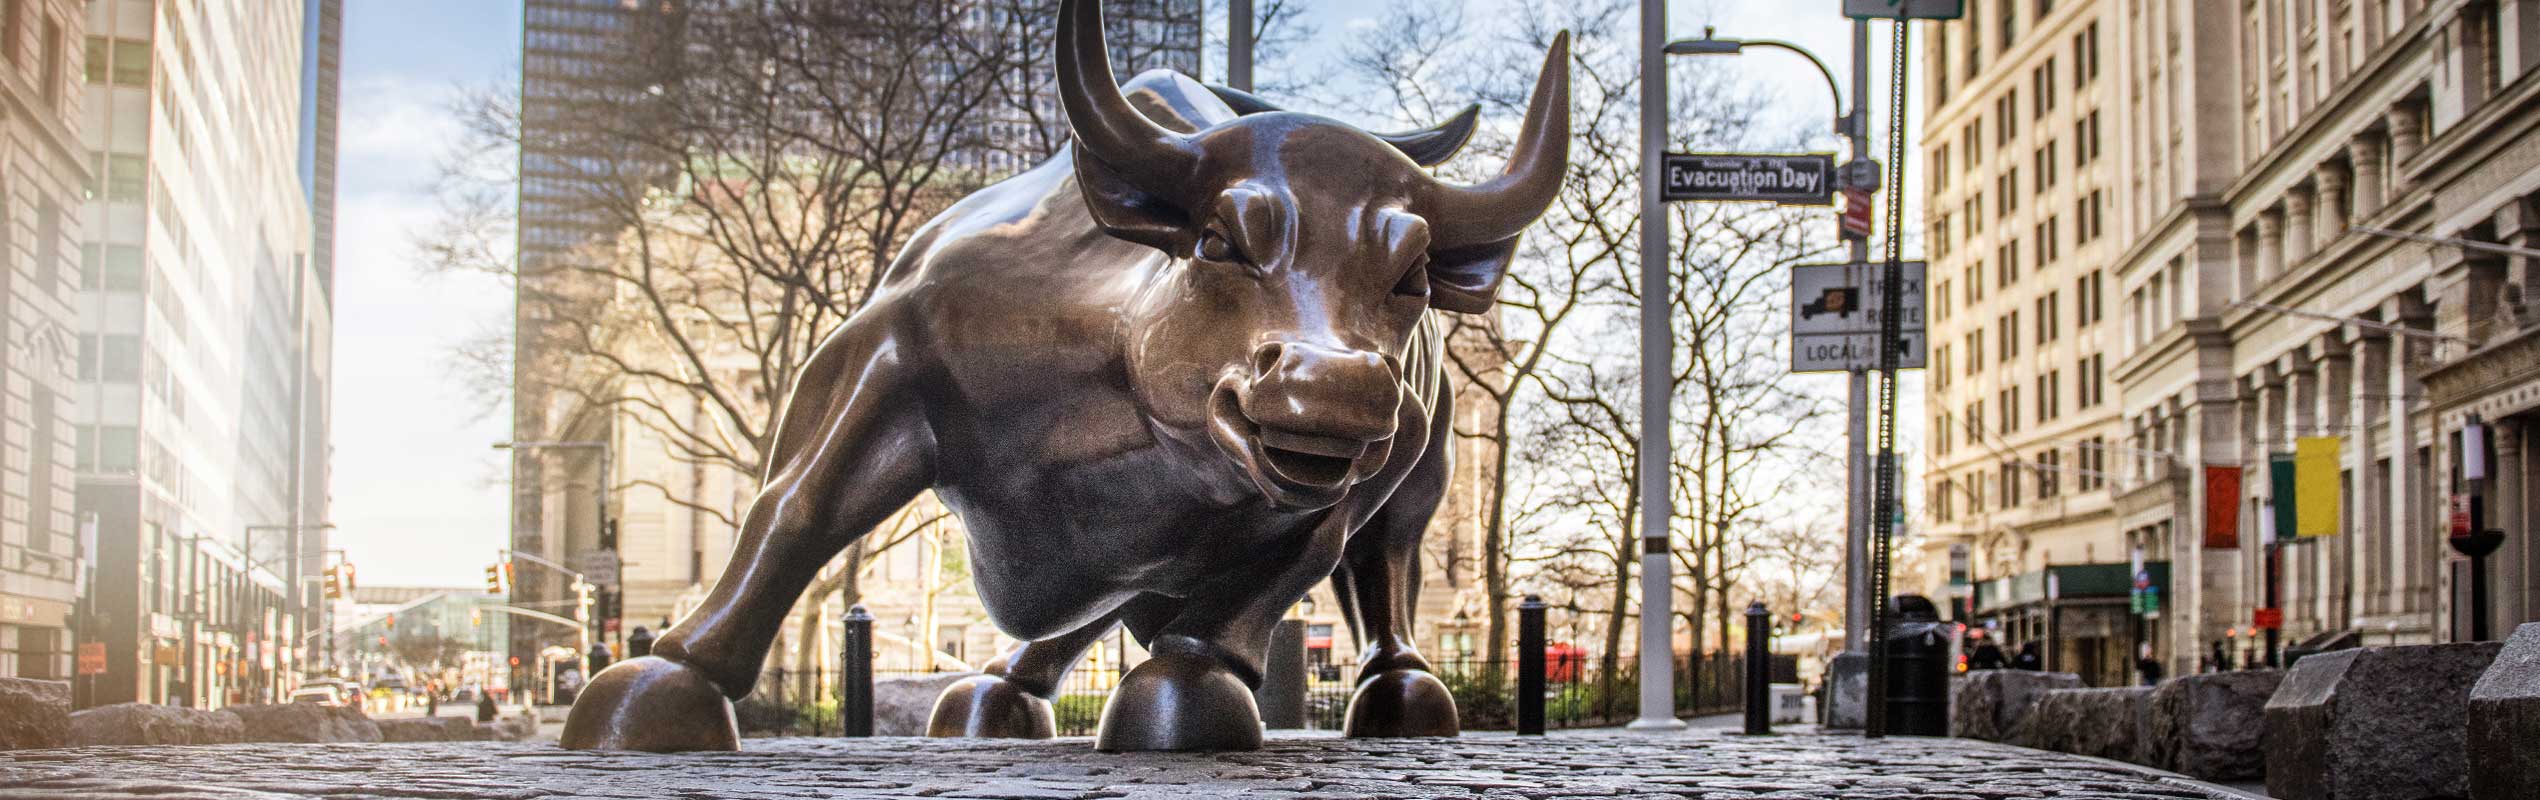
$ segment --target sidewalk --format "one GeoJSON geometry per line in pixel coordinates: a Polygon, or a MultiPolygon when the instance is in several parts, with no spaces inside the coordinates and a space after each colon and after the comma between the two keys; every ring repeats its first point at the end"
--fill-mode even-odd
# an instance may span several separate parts
{"type": "Polygon", "coordinates": [[[374,745],[251,745],[15,751],[0,753],[0,793],[12,798],[151,797],[205,795],[419,798],[723,797],[962,798],[1009,800],[1268,798],[1279,800],[1382,798],[1746,798],[1946,797],[2246,799],[2246,795],[2122,764],[1965,740],[1894,738],[1873,742],[1852,736],[1801,733],[1754,738],[1698,727],[1675,735],[1572,730],[1541,738],[1479,734],[1450,739],[1354,740],[1331,737],[1275,737],[1259,752],[1210,754],[1101,754],[1085,738],[1033,741],[896,739],[747,739],[742,752],[674,755],[573,752],[542,743],[374,745]]]}

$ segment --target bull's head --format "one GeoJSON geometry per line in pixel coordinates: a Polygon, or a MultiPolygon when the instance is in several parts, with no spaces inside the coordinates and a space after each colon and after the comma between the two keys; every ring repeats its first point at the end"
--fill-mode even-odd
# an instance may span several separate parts
{"type": "Polygon", "coordinates": [[[1381,137],[1327,118],[1263,108],[1191,133],[1172,131],[1137,111],[1112,79],[1097,0],[1065,0],[1057,34],[1058,83],[1074,135],[1076,174],[1093,217],[1110,236],[1158,248],[1169,257],[1124,312],[1132,388],[1169,438],[1222,454],[1275,505],[1296,510],[1326,507],[1385,465],[1402,418],[1421,413],[1403,404],[1406,380],[1435,381],[1435,373],[1407,375],[1403,357],[1428,308],[1478,314],[1490,309],[1521,232],[1555,200],[1567,167],[1568,126],[1567,33],[1557,38],[1547,55],[1510,162],[1500,176],[1471,187],[1438,181],[1422,169],[1448,157],[1470,129],[1465,116],[1428,134],[1381,137]]]}

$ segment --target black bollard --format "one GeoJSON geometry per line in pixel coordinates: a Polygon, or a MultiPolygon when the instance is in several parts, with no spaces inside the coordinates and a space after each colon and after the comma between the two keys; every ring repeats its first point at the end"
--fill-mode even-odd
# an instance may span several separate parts
{"type": "Polygon", "coordinates": [[[611,655],[605,643],[594,641],[586,655],[586,679],[594,677],[612,663],[611,655]]]}
{"type": "Polygon", "coordinates": [[[625,643],[629,658],[645,657],[649,655],[656,638],[646,627],[638,626],[626,637],[625,643]]]}
{"type": "Polygon", "coordinates": [[[871,737],[873,733],[873,699],[874,689],[872,628],[874,619],[864,606],[858,603],[849,610],[843,625],[840,683],[840,713],[843,735],[849,737],[871,737]]]}
{"type": "Polygon", "coordinates": [[[1771,733],[1770,685],[1771,675],[1768,641],[1770,634],[1769,612],[1762,602],[1751,602],[1745,611],[1746,631],[1746,653],[1743,668],[1745,733],[1751,735],[1766,735],[1771,733]]]}
{"type": "Polygon", "coordinates": [[[1542,736],[1545,732],[1546,656],[1547,647],[1545,626],[1547,607],[1540,597],[1529,595],[1524,598],[1519,607],[1519,634],[1517,694],[1517,734],[1542,736]]]}

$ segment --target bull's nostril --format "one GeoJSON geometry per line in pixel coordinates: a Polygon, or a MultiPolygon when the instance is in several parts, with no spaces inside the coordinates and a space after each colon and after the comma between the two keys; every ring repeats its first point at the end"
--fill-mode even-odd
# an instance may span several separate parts
{"type": "Polygon", "coordinates": [[[1274,373],[1284,353],[1284,346],[1278,342],[1268,342],[1257,347],[1254,353],[1252,366],[1254,377],[1265,377],[1274,373]]]}

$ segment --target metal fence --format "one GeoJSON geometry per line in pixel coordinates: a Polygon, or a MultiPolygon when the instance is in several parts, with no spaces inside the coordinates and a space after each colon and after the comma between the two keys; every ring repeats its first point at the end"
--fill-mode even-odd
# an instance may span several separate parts
{"type": "MultiPolygon", "coordinates": [[[[1549,728],[1611,727],[1626,724],[1638,717],[1639,660],[1635,657],[1606,658],[1572,651],[1547,654],[1545,719],[1549,728]]],[[[838,671],[825,668],[808,672],[782,669],[765,671],[751,696],[735,704],[736,718],[745,736],[840,736],[838,671]]],[[[1436,674],[1456,699],[1462,728],[1467,731],[1502,731],[1515,729],[1516,662],[1445,658],[1433,662],[1436,674]]],[[[1676,657],[1675,715],[1682,717],[1736,712],[1742,708],[1741,684],[1746,670],[1742,656],[1714,654],[1698,658],[1676,657]]],[[[1087,736],[1096,733],[1104,706],[1122,674],[1114,662],[1081,664],[1069,673],[1052,702],[1058,736],[1087,736]]],[[[1341,731],[1357,675],[1354,665],[1309,667],[1305,724],[1309,730],[1341,731]]],[[[1774,656],[1771,667],[1774,682],[1797,682],[1797,661],[1793,656],[1774,656]]],[[[910,671],[878,670],[875,678],[930,674],[910,671]]]]}

